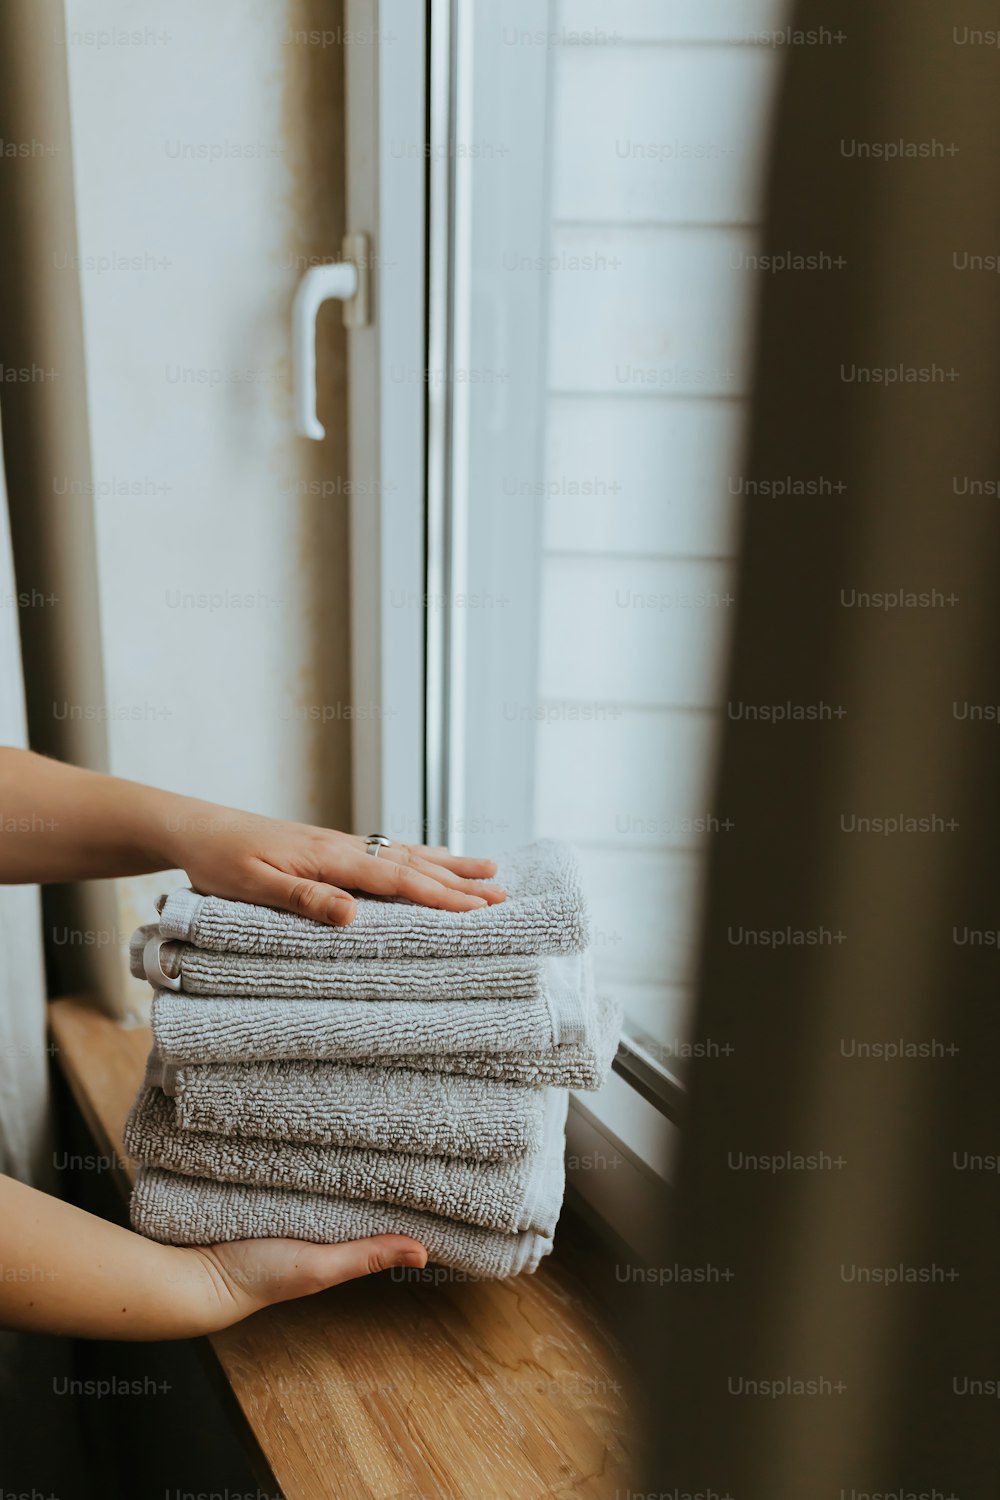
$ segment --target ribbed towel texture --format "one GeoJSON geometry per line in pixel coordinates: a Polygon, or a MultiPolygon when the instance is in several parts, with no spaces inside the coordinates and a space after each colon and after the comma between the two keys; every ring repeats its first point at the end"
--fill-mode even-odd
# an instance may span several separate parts
{"type": "Polygon", "coordinates": [[[359,895],[355,923],[337,929],[264,908],[181,890],[159,901],[160,923],[139,929],[132,940],[132,969],[153,982],[153,1052],[126,1130],[126,1147],[141,1167],[131,1209],[135,1228],[157,1239],[184,1245],[279,1234],[326,1242],[388,1232],[411,1234],[425,1245],[431,1259],[471,1276],[495,1277],[534,1269],[550,1248],[563,1194],[567,1089],[600,1087],[610,1068],[622,1022],[618,1004],[594,993],[587,944],[587,919],[574,857],[568,847],[544,840],[514,854],[497,872],[508,901],[468,913],[451,913],[359,895]]]}
{"type": "Polygon", "coordinates": [[[148,1237],[173,1244],[200,1245],[263,1237],[288,1237],[323,1243],[340,1242],[385,1233],[409,1234],[424,1245],[431,1260],[470,1276],[495,1279],[535,1270],[541,1259],[553,1248],[551,1238],[534,1233],[506,1234],[392,1204],[326,1196],[317,1193],[256,1187],[182,1176],[149,1168],[140,1173],[131,1199],[132,1226],[148,1237]]]}
{"type": "MultiPolygon", "coordinates": [[[[452,1051],[397,1052],[393,1037],[380,1038],[368,1049],[352,1047],[353,1037],[338,1038],[334,1030],[336,1019],[326,1007],[315,1028],[308,1028],[309,1012],[302,1004],[294,1007],[295,1025],[271,1043],[273,1002],[237,1001],[204,1002],[213,1008],[206,1018],[206,1035],[201,1046],[190,1045],[197,1020],[182,997],[158,993],[154,996],[152,1016],[157,1043],[156,1060],[161,1066],[156,1080],[168,1093],[175,1094],[174,1080],[183,1068],[190,1084],[237,1076],[250,1081],[256,1076],[246,1068],[271,1056],[273,1062],[384,1063],[386,1067],[449,1074],[534,1086],[548,1085],[581,1090],[599,1088],[611,1064],[620,1031],[621,1016],[618,1007],[604,996],[593,1002],[579,1041],[537,1045],[518,1050],[509,1045],[509,1030],[498,1028],[497,1039],[503,1050],[490,1051],[478,1022],[457,1035],[452,1051]],[[257,1005],[268,1014],[253,1031],[257,1005]]],[[[441,1042],[441,1035],[421,1032],[419,1046],[441,1042]]],[[[342,1091],[350,1089],[350,1071],[339,1070],[342,1091]]],[[[297,1068],[275,1069],[270,1076],[295,1075],[297,1068]]],[[[400,1021],[402,1031],[410,1029],[405,1019],[400,1021]]]]}
{"type": "MultiPolygon", "coordinates": [[[[180,980],[184,993],[209,997],[263,997],[291,1000],[303,999],[370,1000],[517,1000],[544,999],[543,963],[540,958],[527,956],[432,959],[423,961],[359,959],[269,958],[241,953],[223,954],[203,950],[171,940],[160,945],[159,962],[163,976],[180,980]]],[[[130,965],[133,976],[156,982],[159,976],[148,972],[143,959],[148,938],[162,936],[156,926],[139,928],[130,943],[130,965]]]]}
{"type": "Polygon", "coordinates": [[[460,1155],[476,1161],[506,1160],[538,1149],[541,1133],[542,1091],[506,1082],[380,1066],[326,1063],[259,1063],[177,1068],[172,1082],[176,1117],[181,1128],[234,1136],[253,1134],[276,1139],[442,1155],[460,1155]]]}
{"type": "Polygon", "coordinates": [[[170,991],[154,992],[153,1026],[160,1055],[167,1062],[210,1063],[261,1060],[366,1059],[446,1054],[544,1053],[573,1044],[592,1043],[597,1025],[589,960],[581,954],[543,959],[541,994],[517,1004],[485,997],[474,1000],[428,999],[300,999],[293,1005],[280,998],[193,997],[170,991]]]}
{"type": "Polygon", "coordinates": [[[126,1128],[125,1145],[130,1155],[150,1166],[189,1176],[275,1188],[286,1188],[401,1205],[508,1233],[530,1230],[551,1238],[563,1196],[564,1170],[563,1136],[568,1095],[562,1090],[547,1090],[542,1138],[538,1153],[486,1166],[468,1159],[333,1147],[255,1137],[225,1137],[180,1128],[170,1100],[157,1088],[143,1088],[126,1128]]]}

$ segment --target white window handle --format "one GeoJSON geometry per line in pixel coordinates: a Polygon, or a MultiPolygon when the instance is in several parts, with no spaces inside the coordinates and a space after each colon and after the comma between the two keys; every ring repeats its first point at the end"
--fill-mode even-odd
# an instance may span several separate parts
{"type": "Polygon", "coordinates": [[[367,236],[351,235],[344,238],[344,260],[312,266],[303,276],[296,290],[293,305],[293,368],[295,427],[301,436],[317,440],[325,438],[325,429],[318,419],[316,405],[316,320],[320,308],[327,300],[336,299],[345,303],[344,321],[347,326],[359,326],[367,322],[367,236]]]}

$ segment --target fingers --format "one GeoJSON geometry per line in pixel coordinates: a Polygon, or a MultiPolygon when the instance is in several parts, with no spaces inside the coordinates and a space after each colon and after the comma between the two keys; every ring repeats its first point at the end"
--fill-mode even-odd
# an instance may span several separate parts
{"type": "Polygon", "coordinates": [[[351,886],[377,895],[400,896],[429,907],[459,912],[481,909],[489,904],[485,897],[447,886],[416,868],[403,845],[394,845],[376,858],[362,853],[355,857],[349,872],[345,869],[341,878],[349,877],[351,886]]]}
{"type": "MultiPolygon", "coordinates": [[[[311,1295],[336,1285],[395,1267],[424,1268],[428,1259],[425,1247],[409,1236],[387,1234],[339,1244],[321,1245],[289,1240],[255,1241],[253,1277],[259,1304],[265,1305],[311,1295]]],[[[214,1254],[223,1259],[224,1247],[215,1247],[214,1254]]]]}
{"type": "Polygon", "coordinates": [[[495,885],[484,885],[482,881],[476,881],[461,877],[442,865],[420,856],[415,850],[411,850],[409,861],[415,869],[449,887],[485,898],[488,904],[496,904],[506,899],[506,893],[495,885]]]}
{"type": "Polygon", "coordinates": [[[455,874],[471,879],[491,879],[496,873],[498,867],[493,859],[452,855],[446,846],[426,846],[417,844],[409,846],[414,853],[448,869],[455,874]]]}
{"type": "Polygon", "coordinates": [[[336,925],[346,925],[353,921],[356,911],[356,903],[348,892],[336,886],[287,873],[265,864],[260,864],[260,889],[251,897],[261,904],[292,912],[315,921],[336,925]]]}
{"type": "Polygon", "coordinates": [[[500,887],[483,883],[484,878],[496,870],[492,860],[468,859],[449,855],[447,851],[395,842],[373,857],[364,850],[363,841],[338,835],[338,847],[311,851],[310,867],[319,879],[291,873],[261,859],[254,866],[256,879],[244,898],[332,925],[346,925],[353,921],[357,911],[354,898],[344,886],[382,896],[399,896],[431,908],[458,912],[476,910],[507,899],[500,887]]]}
{"type": "Polygon", "coordinates": [[[194,1249],[189,1253],[198,1259],[199,1271],[193,1282],[197,1288],[199,1309],[196,1322],[199,1333],[228,1326],[262,1307],[314,1294],[334,1285],[394,1267],[424,1268],[428,1253],[419,1241],[408,1235],[384,1234],[350,1242],[322,1245],[289,1238],[271,1238],[230,1242],[194,1249]]]}
{"type": "Polygon", "coordinates": [[[395,1267],[424,1268],[428,1258],[425,1248],[417,1241],[408,1236],[387,1234],[332,1246],[316,1247],[318,1264],[315,1269],[322,1284],[317,1290],[395,1267]]]}

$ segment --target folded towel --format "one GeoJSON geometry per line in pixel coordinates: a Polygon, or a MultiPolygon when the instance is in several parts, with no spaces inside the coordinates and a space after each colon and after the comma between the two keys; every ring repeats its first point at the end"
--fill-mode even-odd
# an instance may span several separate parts
{"type": "Polygon", "coordinates": [[[482,1052],[463,1054],[410,1054],[405,1060],[405,1067],[411,1070],[458,1074],[475,1078],[500,1080],[530,1086],[553,1086],[566,1089],[592,1091],[600,1088],[607,1079],[622,1031],[623,1015],[621,1005],[607,997],[597,997],[584,1039],[577,1043],[524,1052],[482,1052]]]}
{"type": "Polygon", "coordinates": [[[502,862],[495,881],[508,893],[504,902],[463,913],[436,910],[406,901],[358,896],[355,920],[346,927],[333,927],[284,912],[182,890],[160,900],[160,935],[216,952],[311,958],[419,958],[580,952],[587,944],[587,918],[575,857],[567,845],[548,839],[528,845],[502,862]]]}
{"type": "Polygon", "coordinates": [[[519,1003],[489,999],[456,1001],[377,1000],[299,1000],[293,1004],[281,999],[190,997],[176,992],[155,991],[151,1024],[158,1052],[165,1061],[196,1063],[262,1060],[373,1059],[447,1053],[504,1052],[544,1052],[566,1044],[586,1041],[593,1030],[593,987],[590,960],[581,954],[546,959],[543,996],[519,1003]]]}
{"type": "MultiPolygon", "coordinates": [[[[602,1087],[611,1066],[622,1027],[621,1006],[606,997],[596,997],[585,1017],[584,1035],[579,1041],[514,1050],[490,1051],[490,1038],[477,1032],[457,1031],[451,1038],[435,1032],[434,1040],[458,1047],[478,1040],[481,1050],[420,1053],[407,1051],[412,1038],[406,1023],[410,1009],[426,1009],[418,1003],[398,1004],[388,1021],[398,1028],[374,1035],[358,1030],[345,1039],[326,1010],[340,1006],[349,1011],[374,1008],[374,1001],[358,1008],[345,1002],[300,1002],[291,1008],[283,1002],[230,1000],[212,1001],[157,994],[153,1006],[153,1027],[157,1053],[163,1066],[160,1081],[174,1079],[177,1069],[191,1063],[224,1070],[226,1064],[252,1060],[281,1062],[336,1060],[359,1063],[373,1060],[412,1071],[446,1073],[526,1085],[592,1090],[602,1087]],[[312,1026],[310,1013],[314,1007],[325,1009],[322,1019],[312,1026]]],[[[451,1005],[428,1004],[429,1011],[451,1011],[451,1005]]],[[[499,1008],[503,1017],[520,1009],[503,1004],[499,1008]]],[[[512,1032],[497,1027],[497,1035],[507,1040],[512,1032]]],[[[173,1094],[176,1085],[168,1081],[164,1086],[173,1094]]],[[[467,1009],[479,1011],[476,1002],[468,1002],[467,1009]]]]}
{"type": "Polygon", "coordinates": [[[321,1243],[337,1243],[384,1233],[408,1234],[424,1244],[431,1260],[473,1278],[496,1279],[533,1271],[552,1247],[552,1238],[534,1233],[505,1234],[427,1214],[401,1206],[325,1196],[320,1194],[213,1182],[142,1167],[138,1175],[131,1202],[132,1225],[139,1232],[157,1241],[185,1245],[202,1245],[264,1237],[288,1237],[321,1243]]]}
{"type": "Polygon", "coordinates": [[[266,1187],[285,1188],[400,1205],[511,1234],[531,1230],[549,1237],[555,1231],[564,1189],[564,1134],[568,1095],[559,1089],[546,1091],[542,1139],[538,1152],[512,1161],[492,1164],[410,1153],[344,1149],[252,1138],[232,1138],[179,1129],[172,1102],[157,1088],[143,1088],[127,1120],[124,1136],[126,1151],[137,1163],[185,1175],[266,1187]]]}
{"type": "MultiPolygon", "coordinates": [[[[539,999],[520,1005],[494,1001],[404,1002],[299,1001],[202,998],[155,991],[151,1021],[158,1051],[166,1062],[212,1063],[257,1060],[339,1060],[405,1057],[407,1053],[471,1052],[484,1050],[494,1040],[506,1050],[521,1051],[553,1044],[555,1027],[547,1005],[539,999]]],[[[583,1029],[581,1024],[571,1028],[575,1037],[583,1029]]]]}
{"type": "Polygon", "coordinates": [[[198,1065],[166,1069],[154,1055],[147,1070],[147,1082],[173,1094],[177,1123],[182,1129],[244,1137],[258,1137],[491,1161],[508,1160],[540,1149],[544,1098],[543,1090],[500,1081],[387,1067],[323,1062],[198,1065]]]}
{"type": "Polygon", "coordinates": [[[542,958],[526,956],[405,960],[361,958],[271,958],[240,953],[217,953],[172,941],[160,941],[157,969],[150,972],[143,960],[147,941],[163,934],[155,924],[138,928],[130,941],[130,968],[134,977],[147,978],[155,985],[179,978],[184,992],[211,997],[261,997],[285,1001],[302,999],[443,1001],[545,999],[546,993],[542,958]]]}

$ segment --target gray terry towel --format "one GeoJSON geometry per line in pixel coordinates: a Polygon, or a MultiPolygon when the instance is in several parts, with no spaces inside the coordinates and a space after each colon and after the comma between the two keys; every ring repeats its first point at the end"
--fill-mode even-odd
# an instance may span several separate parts
{"type": "MultiPolygon", "coordinates": [[[[460,1075],[473,1079],[493,1080],[533,1087],[551,1086],[579,1090],[595,1091],[604,1084],[612,1065],[623,1024],[622,1006],[604,995],[595,999],[582,1042],[523,1052],[497,1052],[409,1054],[404,1057],[384,1057],[376,1060],[386,1068],[394,1067],[417,1072],[460,1075]]],[[[211,1063],[192,1067],[191,1073],[203,1080],[230,1078],[235,1086],[254,1074],[245,1072],[248,1064],[211,1063]]],[[[185,1068],[185,1061],[172,1061],[159,1056],[155,1049],[150,1080],[174,1095],[178,1073],[185,1068]]],[[[295,1080],[296,1062],[280,1060],[274,1062],[272,1076],[295,1080]]],[[[357,1058],[338,1064],[346,1068],[365,1065],[365,1059],[357,1058]]]]}
{"type": "Polygon", "coordinates": [[[583,954],[546,958],[544,996],[521,1002],[490,1000],[299,1000],[293,1004],[279,999],[195,997],[168,991],[155,991],[151,1022],[158,1053],[168,1063],[209,1063],[261,1060],[332,1060],[404,1058],[409,1054],[422,1055],[516,1052],[547,1053],[554,1048],[587,1041],[594,1032],[591,963],[583,954]]]}
{"type": "Polygon", "coordinates": [[[174,1099],[177,1122],[180,1128],[232,1136],[247,1136],[432,1155],[458,1156],[481,1161],[509,1160],[540,1149],[544,1096],[543,1090],[499,1081],[379,1066],[332,1063],[260,1063],[167,1067],[152,1057],[146,1082],[158,1085],[161,1077],[174,1099]]]}
{"type": "Polygon", "coordinates": [[[622,1031],[623,1015],[621,1005],[603,995],[595,1000],[586,1036],[580,1042],[547,1049],[522,1052],[487,1052],[464,1054],[413,1054],[406,1058],[405,1066],[411,1070],[458,1074],[483,1079],[500,1079],[519,1084],[591,1091],[599,1089],[607,1079],[622,1031]]]}
{"type": "Polygon", "coordinates": [[[131,1199],[131,1220],[136,1231],[161,1242],[184,1245],[205,1245],[252,1238],[287,1237],[322,1243],[337,1243],[384,1233],[408,1234],[424,1245],[431,1260],[472,1278],[497,1279],[533,1271],[552,1247],[552,1238],[533,1233],[505,1234],[427,1214],[401,1206],[326,1196],[314,1193],[222,1183],[141,1168],[131,1199]]]}
{"type": "Polygon", "coordinates": [[[507,891],[507,901],[460,914],[429,908],[411,902],[358,896],[356,919],[346,927],[332,927],[281,911],[181,890],[161,900],[160,935],[216,952],[312,958],[418,958],[555,953],[581,951],[587,946],[588,924],[575,856],[567,844],[545,839],[522,848],[502,862],[495,881],[507,891]]]}
{"type": "MultiPolygon", "coordinates": [[[[156,993],[152,1019],[157,1051],[168,1077],[187,1063],[207,1064],[220,1069],[243,1060],[376,1062],[413,1071],[447,1073],[534,1086],[550,1085],[569,1089],[592,1090],[602,1087],[611,1066],[622,1027],[622,1008],[605,996],[594,999],[586,1017],[584,1034],[580,1041],[516,1050],[501,1050],[416,1053],[390,1050],[410,1039],[406,1020],[413,1003],[395,1005],[400,1033],[384,1038],[382,1054],[376,1057],[362,1055],[376,1051],[362,1035],[354,1054],[323,1017],[323,1031],[307,1030],[312,1006],[345,1005],[341,1002],[300,1002],[292,1007],[280,1001],[204,1001],[156,993]]],[[[500,1005],[503,1015],[520,1008],[500,1005]]],[[[433,1004],[425,1008],[435,1011],[452,1008],[433,1004]]],[[[457,1039],[463,1046],[471,1040],[467,1033],[457,1039]]],[[[467,1009],[479,1009],[473,1001],[467,1009]]]]}
{"type": "Polygon", "coordinates": [[[427,960],[354,958],[272,958],[241,953],[216,953],[171,940],[160,943],[157,969],[150,971],[144,961],[145,946],[151,938],[163,936],[156,924],[138,928],[130,941],[130,966],[133,976],[148,979],[154,986],[179,977],[183,992],[211,997],[258,997],[281,1000],[318,999],[355,1000],[528,1000],[545,998],[543,960],[537,956],[483,957],[455,957],[427,960]]]}
{"type": "Polygon", "coordinates": [[[177,1125],[172,1102],[157,1088],[142,1088],[125,1127],[125,1150],[138,1164],[190,1176],[268,1187],[286,1188],[395,1204],[508,1233],[531,1230],[550,1237],[555,1230],[564,1191],[565,1122],[568,1098],[564,1090],[547,1090],[542,1142],[537,1153],[508,1162],[489,1164],[445,1157],[324,1147],[304,1143],[226,1137],[182,1130],[177,1125]]]}

